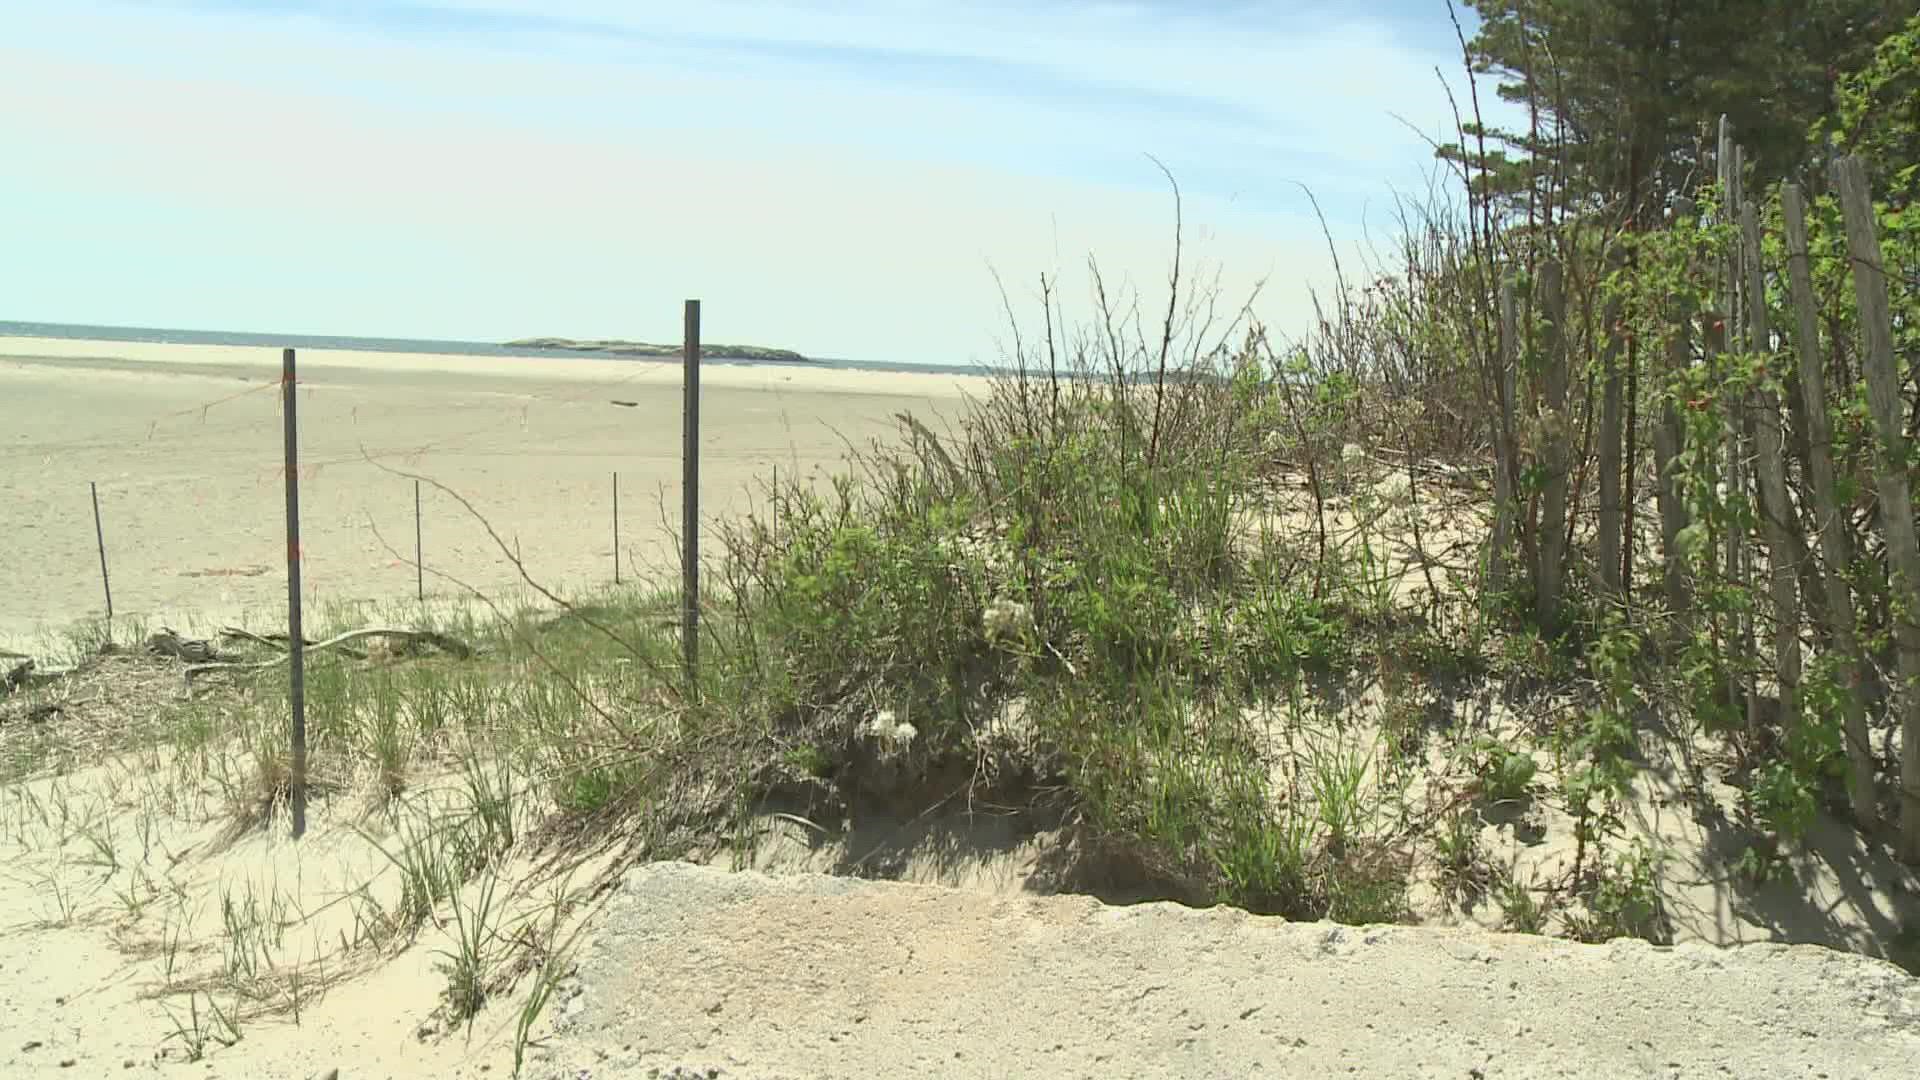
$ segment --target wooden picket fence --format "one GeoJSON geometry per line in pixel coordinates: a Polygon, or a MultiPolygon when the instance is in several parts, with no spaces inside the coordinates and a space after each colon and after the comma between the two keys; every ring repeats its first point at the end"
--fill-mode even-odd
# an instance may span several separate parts
{"type": "MultiPolygon", "coordinates": [[[[1707,454],[1729,496],[1749,498],[1758,509],[1758,529],[1726,529],[1703,559],[1683,556],[1683,537],[1694,524],[1676,481],[1676,462],[1687,448],[1685,426],[1673,404],[1639,424],[1621,414],[1633,400],[1622,388],[1617,300],[1600,323],[1615,330],[1602,348],[1597,413],[1595,575],[1601,591],[1622,594],[1631,577],[1634,500],[1623,489],[1641,452],[1634,427],[1646,428],[1657,484],[1654,496],[1663,553],[1662,596],[1681,625],[1696,615],[1696,585],[1706,577],[1750,587],[1765,602],[1737,617],[1710,616],[1701,624],[1730,658],[1728,696],[1757,728],[1764,689],[1776,693],[1783,730],[1801,720],[1798,695],[1811,641],[1841,666],[1850,687],[1841,716],[1851,811],[1864,829],[1880,822],[1870,735],[1872,663],[1855,630],[1858,605],[1848,570],[1856,557],[1836,474],[1821,321],[1810,268],[1806,195],[1792,183],[1779,186],[1785,265],[1769,267],[1761,241],[1761,209],[1743,187],[1744,156],[1723,117],[1718,139],[1719,224],[1737,236],[1723,264],[1696,268],[1712,280],[1713,309],[1693,312],[1675,298],[1653,372],[1664,375],[1694,363],[1716,364],[1735,352],[1778,359],[1788,394],[1762,388],[1727,398],[1724,445],[1693,449],[1707,454]],[[1784,284],[1793,325],[1770,327],[1765,291],[1770,271],[1784,284]],[[1825,614],[1818,634],[1806,634],[1810,602],[1825,614]],[[1789,457],[1800,459],[1799,485],[1790,484],[1789,457]],[[1772,685],[1755,685],[1766,671],[1772,685]]],[[[1563,265],[1551,258],[1535,266],[1530,297],[1542,331],[1529,339],[1538,366],[1529,389],[1535,416],[1522,416],[1518,380],[1523,329],[1513,277],[1500,282],[1494,392],[1495,512],[1487,572],[1495,590],[1510,583],[1515,548],[1531,581],[1538,625],[1550,634],[1563,624],[1572,529],[1569,503],[1586,471],[1585,453],[1577,463],[1569,401],[1572,378],[1563,265]],[[1523,445],[1529,446],[1537,481],[1522,507],[1523,445]]],[[[1831,186],[1843,213],[1875,444],[1873,476],[1892,589],[1897,686],[1891,697],[1901,730],[1898,854],[1920,864],[1920,562],[1888,281],[1865,167],[1849,155],[1830,163],[1831,186]]],[[[1675,219],[1692,218],[1695,206],[1679,199],[1675,219]]]]}

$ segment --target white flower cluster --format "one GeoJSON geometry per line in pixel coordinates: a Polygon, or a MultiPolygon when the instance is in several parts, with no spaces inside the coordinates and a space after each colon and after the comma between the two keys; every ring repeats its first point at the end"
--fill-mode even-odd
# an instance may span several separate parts
{"type": "Polygon", "coordinates": [[[1342,446],[1338,474],[1340,481],[1346,485],[1349,493],[1363,493],[1369,483],[1369,476],[1373,464],[1366,451],[1365,447],[1357,443],[1347,443],[1342,446]]]}
{"type": "Polygon", "coordinates": [[[983,631],[990,642],[1008,639],[1018,640],[1026,635],[1033,625],[1033,617],[1029,605],[1005,598],[996,598],[986,605],[982,617],[983,631]]]}
{"type": "Polygon", "coordinates": [[[917,735],[917,730],[911,723],[897,720],[893,710],[881,710],[867,720],[863,726],[862,733],[880,743],[884,752],[892,754],[905,750],[917,735]]]}

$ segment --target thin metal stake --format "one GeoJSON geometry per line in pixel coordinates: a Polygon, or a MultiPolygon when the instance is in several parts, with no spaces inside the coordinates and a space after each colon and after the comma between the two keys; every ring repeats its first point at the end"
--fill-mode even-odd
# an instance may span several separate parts
{"type": "Polygon", "coordinates": [[[417,600],[424,603],[424,584],[421,500],[421,491],[420,482],[416,479],[414,486],[416,517],[416,578],[417,600]]]}
{"type": "Polygon", "coordinates": [[[113,610],[107,560],[104,545],[104,537],[96,482],[89,482],[96,528],[96,536],[105,597],[108,636],[111,638],[113,610]]]}
{"type": "Polygon", "coordinates": [[[301,604],[301,549],[299,533],[295,350],[287,347],[283,352],[283,404],[285,447],[286,505],[289,618],[289,652],[292,762],[291,799],[294,839],[302,838],[306,829],[307,777],[307,754],[304,706],[304,646],[301,604]]]}
{"type": "Polygon", "coordinates": [[[620,570],[619,500],[619,494],[618,471],[613,471],[612,478],[613,518],[612,523],[613,545],[614,577],[615,584],[619,585],[621,581],[620,570]]]}
{"type": "Polygon", "coordinates": [[[698,537],[699,515],[699,411],[700,300],[688,300],[684,304],[683,514],[683,554],[682,646],[689,687],[697,692],[698,682],[699,552],[698,537]]]}

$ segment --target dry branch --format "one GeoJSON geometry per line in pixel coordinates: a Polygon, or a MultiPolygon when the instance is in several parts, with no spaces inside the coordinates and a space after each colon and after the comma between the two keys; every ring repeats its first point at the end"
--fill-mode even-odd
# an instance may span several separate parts
{"type": "MultiPolygon", "coordinates": [[[[382,637],[425,642],[458,658],[469,658],[475,651],[472,647],[452,637],[435,632],[382,627],[368,627],[347,632],[305,647],[311,653],[339,647],[350,641],[373,637],[382,637]]],[[[191,664],[184,669],[184,674],[189,683],[197,675],[218,671],[247,672],[265,670],[286,662],[291,655],[291,651],[259,662],[215,662],[191,664]]]]}

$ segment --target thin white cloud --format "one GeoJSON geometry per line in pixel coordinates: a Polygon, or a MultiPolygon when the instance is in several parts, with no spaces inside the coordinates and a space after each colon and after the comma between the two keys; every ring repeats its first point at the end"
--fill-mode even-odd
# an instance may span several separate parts
{"type": "Polygon", "coordinates": [[[1431,78],[1391,36],[1364,22],[1319,26],[1299,40],[1202,21],[1153,22],[1125,9],[1096,20],[1053,11],[927,4],[911,19],[872,6],[654,5],[636,17],[623,5],[492,3],[488,7],[762,44],[753,65],[706,72],[696,63],[636,63],[612,50],[557,53],[502,34],[422,35],[332,18],[89,7],[38,9],[14,23],[36,47],[0,52],[0,93],[17,106],[0,123],[24,168],[0,181],[0,229],[29,245],[0,275],[11,317],[481,338],[531,333],[669,335],[678,299],[702,294],[724,334],[861,359],[989,360],[1000,327],[989,262],[1025,292],[1041,271],[1075,270],[1087,253],[1155,291],[1169,257],[1170,203],[1143,151],[1159,152],[1187,183],[1189,238],[1225,269],[1229,297],[1271,275],[1264,315],[1286,327],[1305,317],[1304,284],[1325,284],[1325,246],[1292,179],[1319,187],[1343,230],[1353,229],[1360,188],[1417,182],[1424,153],[1386,112],[1431,98],[1431,78]],[[982,58],[982,71],[1047,71],[1055,86],[1128,83],[1146,96],[1111,104],[1059,93],[1028,105],[1014,95],[830,64],[806,52],[812,47],[982,58]],[[1152,97],[1215,103],[1182,125],[1140,102],[1152,97]],[[103,227],[138,222],[143,208],[170,246],[159,250],[103,227]]]}

